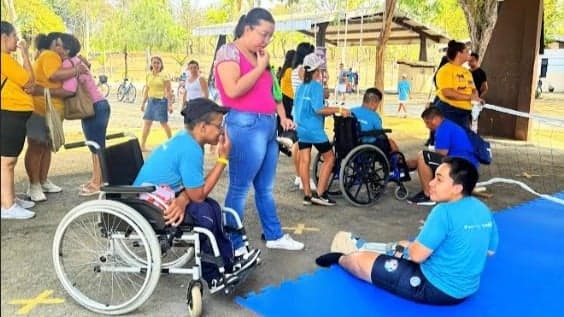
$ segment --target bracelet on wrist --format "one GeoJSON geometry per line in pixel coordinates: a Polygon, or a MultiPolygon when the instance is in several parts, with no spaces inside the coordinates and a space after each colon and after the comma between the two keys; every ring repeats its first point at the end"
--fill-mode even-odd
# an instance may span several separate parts
{"type": "Polygon", "coordinates": [[[217,159],[217,163],[223,164],[224,165],[228,165],[229,162],[227,158],[222,157],[218,157],[217,159]]]}

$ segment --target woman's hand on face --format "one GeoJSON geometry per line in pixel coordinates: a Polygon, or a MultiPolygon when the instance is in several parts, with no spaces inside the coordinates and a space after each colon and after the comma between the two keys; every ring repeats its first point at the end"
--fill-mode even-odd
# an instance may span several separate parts
{"type": "Polygon", "coordinates": [[[269,63],[269,55],[267,51],[263,50],[259,50],[257,53],[257,67],[259,67],[261,69],[266,69],[269,63]]]}
{"type": "Polygon", "coordinates": [[[17,47],[21,50],[22,53],[26,54],[28,53],[29,45],[24,39],[20,39],[17,43],[17,47]]]}

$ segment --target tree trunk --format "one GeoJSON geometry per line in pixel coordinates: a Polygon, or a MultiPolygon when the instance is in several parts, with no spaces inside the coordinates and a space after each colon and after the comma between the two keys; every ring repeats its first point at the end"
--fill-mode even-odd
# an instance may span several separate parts
{"type": "MultiPolygon", "coordinates": [[[[397,0],[386,0],[383,15],[382,17],[383,21],[383,27],[379,37],[376,55],[375,80],[374,84],[376,88],[383,92],[384,90],[384,58],[386,45],[391,33],[391,27],[397,4],[397,0]]],[[[383,113],[383,108],[381,103],[379,108],[379,112],[383,113]]]]}
{"type": "Polygon", "coordinates": [[[498,6],[498,0],[458,0],[458,2],[462,8],[466,18],[471,41],[470,47],[473,52],[477,52],[481,58],[484,54],[488,45],[497,20],[498,6]]]}
{"type": "Polygon", "coordinates": [[[128,76],[128,48],[127,43],[124,48],[124,65],[125,67],[124,78],[127,78],[128,76]]]}
{"type": "MultiPolygon", "coordinates": [[[[15,10],[14,1],[12,0],[4,0],[5,7],[6,7],[8,11],[8,15],[12,24],[16,24],[15,23],[17,19],[17,15],[15,10]]],[[[17,30],[17,27],[16,28],[17,30]]]]}

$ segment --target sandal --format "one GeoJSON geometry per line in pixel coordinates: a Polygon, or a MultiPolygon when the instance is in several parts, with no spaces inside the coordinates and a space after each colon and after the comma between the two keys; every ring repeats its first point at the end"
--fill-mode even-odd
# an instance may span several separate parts
{"type": "Polygon", "coordinates": [[[90,183],[89,185],[82,187],[79,193],[79,196],[86,197],[90,196],[97,195],[100,193],[100,189],[98,188],[93,187],[90,183]]]}

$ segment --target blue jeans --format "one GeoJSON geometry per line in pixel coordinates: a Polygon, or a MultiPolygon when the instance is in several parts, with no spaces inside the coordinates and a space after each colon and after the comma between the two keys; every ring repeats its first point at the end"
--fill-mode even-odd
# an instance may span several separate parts
{"type": "MultiPolygon", "coordinates": [[[[278,144],[276,140],[276,132],[277,122],[275,114],[269,115],[237,111],[232,109],[226,116],[225,120],[227,132],[230,138],[232,146],[230,154],[229,177],[229,185],[225,202],[225,206],[235,210],[243,221],[246,201],[249,189],[253,184],[255,191],[255,204],[266,240],[277,240],[283,235],[280,221],[277,214],[273,193],[273,189],[278,158],[278,144]]],[[[237,233],[231,233],[230,237],[235,250],[243,245],[241,235],[237,233]]],[[[227,223],[231,226],[235,226],[232,217],[227,217],[227,223]]]]}
{"type": "MultiPolygon", "coordinates": [[[[105,148],[106,140],[106,133],[111,111],[110,106],[107,100],[103,99],[93,104],[94,108],[95,115],[91,117],[81,120],[82,127],[85,138],[90,141],[95,141],[102,149],[105,148]]],[[[91,152],[95,153],[94,149],[90,148],[91,152]]]]}
{"type": "Polygon", "coordinates": [[[448,119],[454,122],[460,126],[467,128],[470,126],[471,118],[471,110],[466,110],[454,107],[449,104],[444,102],[437,98],[435,105],[440,109],[443,114],[444,118],[448,119]]]}

